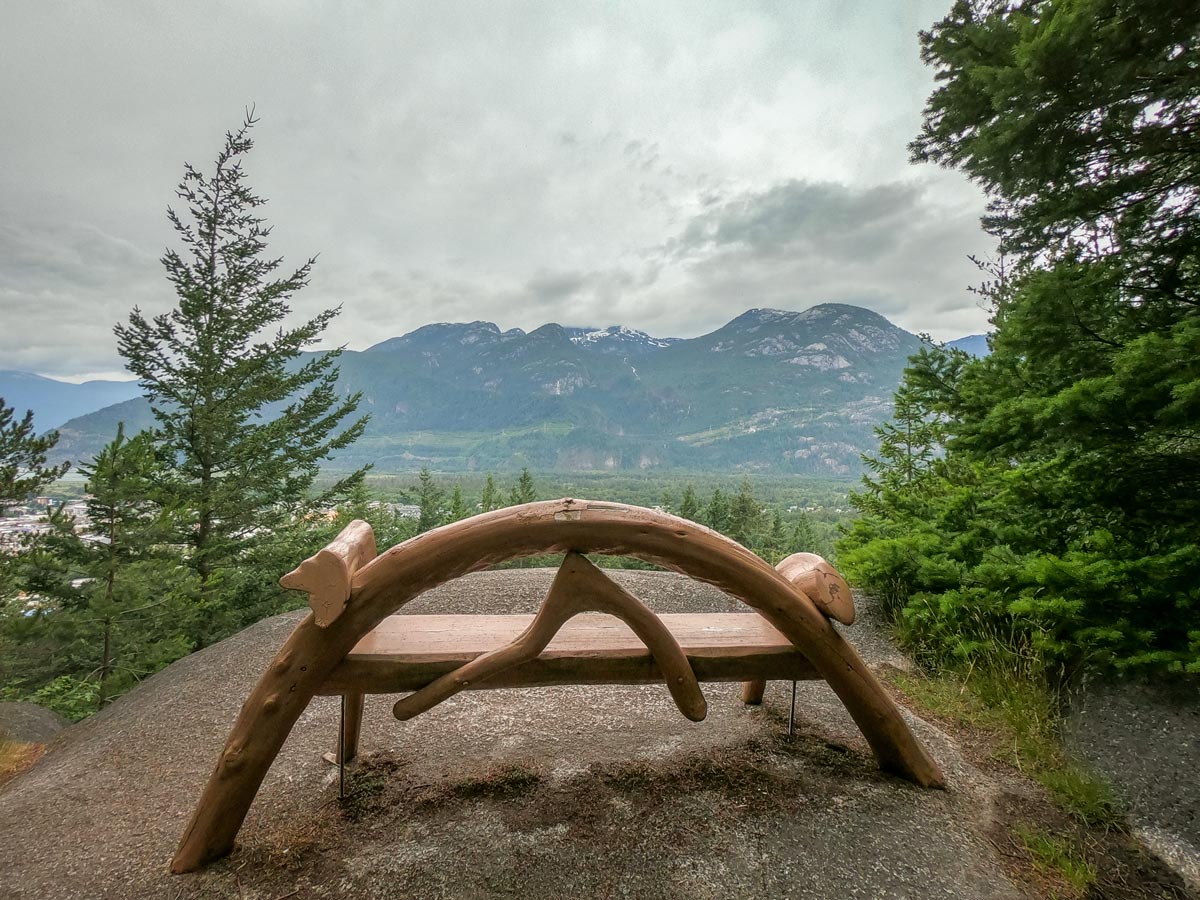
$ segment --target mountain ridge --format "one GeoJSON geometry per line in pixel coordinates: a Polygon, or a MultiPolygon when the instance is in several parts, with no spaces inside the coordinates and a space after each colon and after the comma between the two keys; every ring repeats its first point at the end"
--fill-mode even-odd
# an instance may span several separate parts
{"type": "Polygon", "coordinates": [[[973,357],[980,358],[988,356],[992,352],[988,343],[989,334],[971,334],[945,343],[947,347],[961,350],[973,357]]]}
{"type": "Polygon", "coordinates": [[[13,408],[16,416],[23,416],[26,410],[33,410],[35,428],[40,432],[52,429],[73,419],[107,406],[140,396],[141,391],[136,381],[92,380],[79,383],[67,382],[23,371],[0,369],[0,396],[6,405],[13,408]]]}
{"type": "MultiPolygon", "coordinates": [[[[485,322],[433,323],[358,351],[344,351],[339,361],[339,393],[363,392],[362,410],[373,416],[363,437],[334,461],[339,469],[373,461],[380,470],[430,467],[447,471],[480,469],[609,470],[657,468],[818,473],[848,477],[860,471],[860,454],[874,449],[872,429],[891,413],[891,398],[909,356],[921,346],[920,339],[870,310],[843,304],[823,304],[801,311],[752,308],[710,333],[693,338],[662,338],[618,325],[599,327],[546,324],[527,332],[485,322]]],[[[133,401],[64,423],[60,456],[81,460],[111,437],[120,416],[130,425],[149,420],[145,401],[133,401]]]]}

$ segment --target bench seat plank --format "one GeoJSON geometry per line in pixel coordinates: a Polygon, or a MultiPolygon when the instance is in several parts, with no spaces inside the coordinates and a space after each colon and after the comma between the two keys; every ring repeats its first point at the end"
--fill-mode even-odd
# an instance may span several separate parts
{"type": "MultiPolygon", "coordinates": [[[[363,637],[330,676],[319,693],[399,693],[417,689],[486,652],[509,644],[531,623],[533,615],[393,615],[363,637]]],[[[612,616],[588,613],[576,616],[565,624],[538,658],[471,687],[480,689],[582,683],[660,683],[663,677],[647,648],[624,622],[612,616]]],[[[818,677],[806,657],[761,616],[751,613],[723,614],[667,614],[660,616],[687,656],[699,682],[810,679],[818,677]]]]}

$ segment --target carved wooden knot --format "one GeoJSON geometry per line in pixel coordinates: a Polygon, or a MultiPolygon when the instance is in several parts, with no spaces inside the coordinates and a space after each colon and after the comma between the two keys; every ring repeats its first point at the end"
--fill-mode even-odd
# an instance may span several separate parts
{"type": "Polygon", "coordinates": [[[776,570],[786,579],[803,592],[825,616],[847,625],[855,622],[856,614],[852,593],[848,585],[835,568],[820,556],[810,553],[797,553],[786,558],[776,566],[776,570]]]}
{"type": "Polygon", "coordinates": [[[320,627],[325,628],[340,616],[348,604],[352,590],[352,580],[355,572],[376,558],[377,550],[373,530],[366,521],[354,520],[346,526],[330,544],[302,562],[297,568],[280,579],[280,585],[286,588],[307,591],[316,624],[320,627]]]}

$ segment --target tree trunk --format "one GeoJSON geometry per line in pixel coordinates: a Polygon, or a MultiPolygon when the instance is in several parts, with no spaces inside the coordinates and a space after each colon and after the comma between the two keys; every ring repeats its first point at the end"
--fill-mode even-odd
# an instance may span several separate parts
{"type": "Polygon", "coordinates": [[[106,700],[106,680],[109,674],[111,666],[111,617],[105,617],[103,624],[103,639],[102,660],[99,672],[99,684],[97,708],[102,709],[106,700]]]}

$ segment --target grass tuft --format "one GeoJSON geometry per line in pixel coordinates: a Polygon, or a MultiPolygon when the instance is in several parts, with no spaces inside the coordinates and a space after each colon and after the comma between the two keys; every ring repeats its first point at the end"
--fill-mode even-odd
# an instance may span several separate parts
{"type": "Polygon", "coordinates": [[[4,784],[33,765],[41,756],[45,749],[45,745],[37,743],[27,743],[11,741],[0,735],[0,785],[4,784]]]}
{"type": "Polygon", "coordinates": [[[1076,851],[1071,841],[1056,836],[1034,826],[1018,825],[1014,832],[1029,854],[1036,869],[1056,880],[1064,882],[1074,896],[1082,898],[1097,879],[1096,869],[1080,854],[1076,851]]]}
{"type": "Polygon", "coordinates": [[[1035,777],[1050,793],[1059,805],[1088,827],[1119,829],[1124,828],[1124,816],[1122,808],[1109,784],[1082,766],[1070,760],[1066,760],[1059,765],[1035,773],[1035,777]]]}
{"type": "Polygon", "coordinates": [[[962,674],[948,671],[931,675],[896,672],[890,676],[893,683],[919,706],[936,716],[982,732],[991,743],[993,757],[1022,771],[1043,785],[1063,810],[1090,827],[1121,828],[1124,816],[1110,785],[1065,753],[1057,728],[1057,700],[1053,692],[1028,674],[1010,667],[975,667],[962,674]]]}

